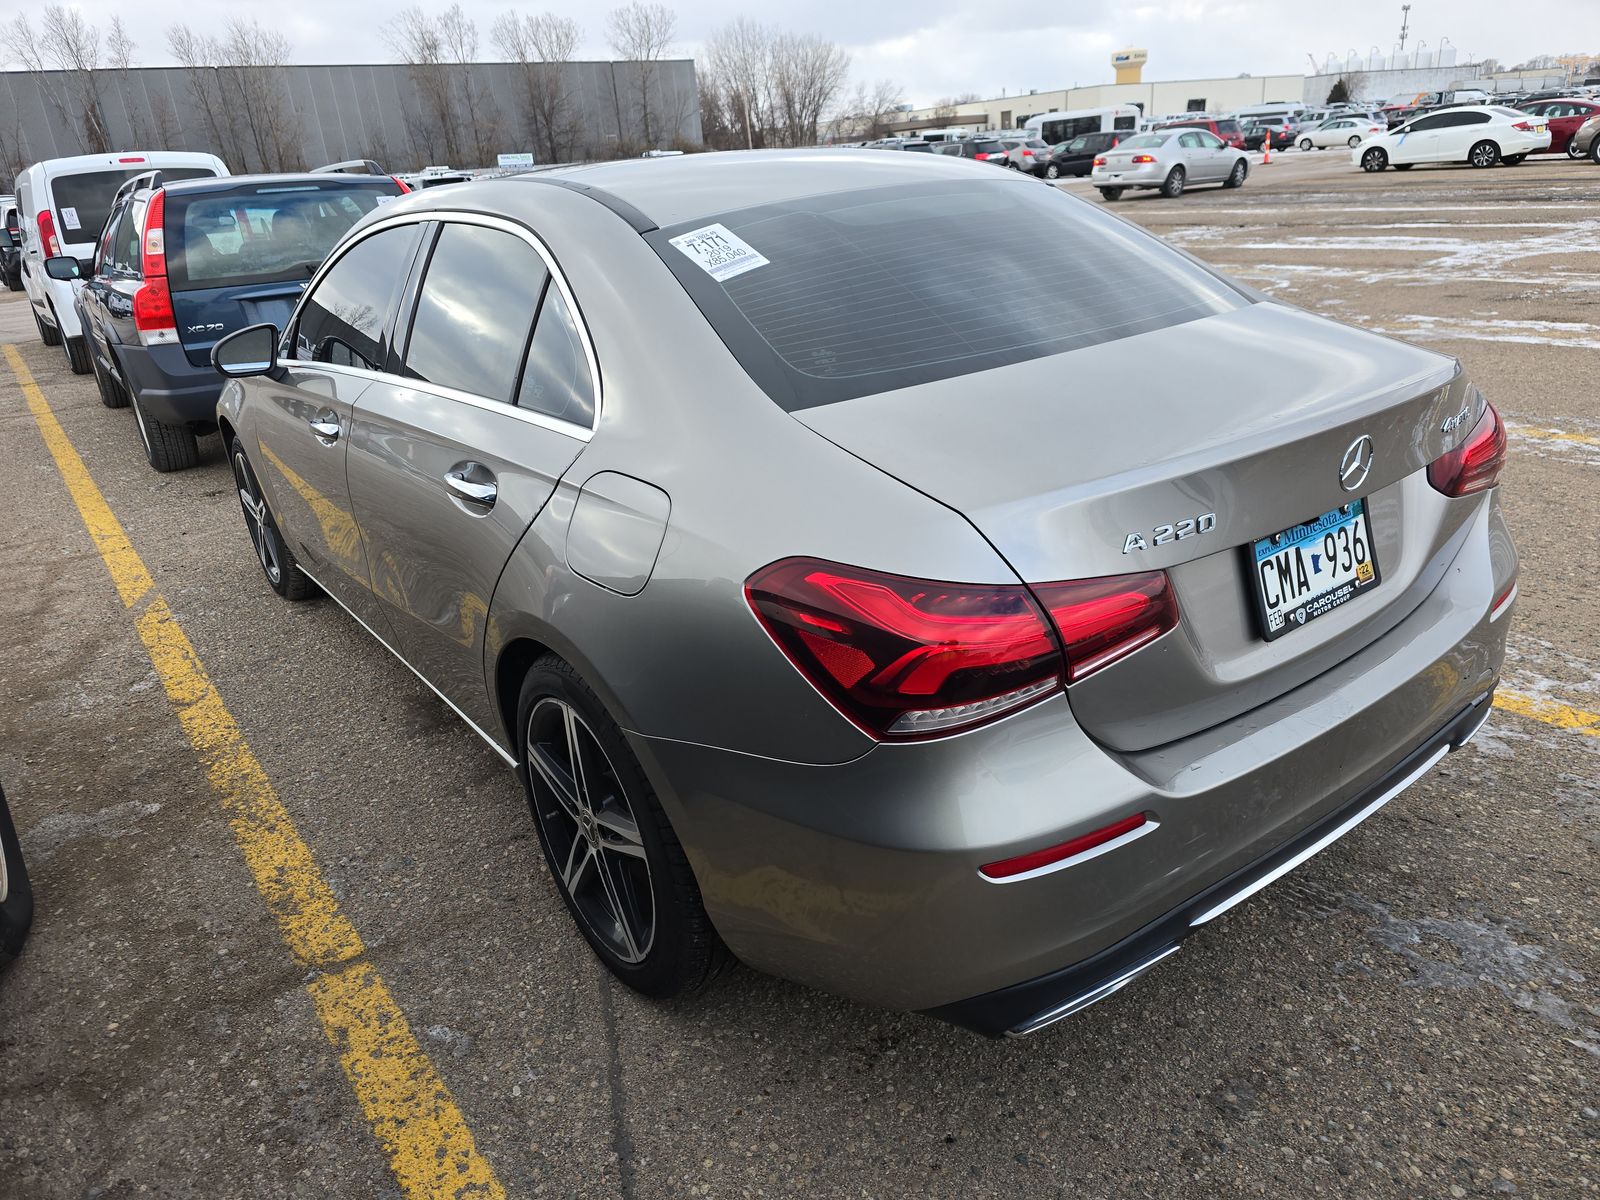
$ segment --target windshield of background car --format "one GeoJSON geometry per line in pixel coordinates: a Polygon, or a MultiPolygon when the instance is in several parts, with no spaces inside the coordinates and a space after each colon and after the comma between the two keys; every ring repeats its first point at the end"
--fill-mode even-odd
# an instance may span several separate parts
{"type": "Polygon", "coordinates": [[[223,192],[167,193],[165,224],[169,281],[175,290],[308,279],[347,230],[381,202],[400,193],[397,186],[387,178],[363,182],[357,176],[329,182],[258,184],[223,192]]]}
{"type": "MultiPolygon", "coordinates": [[[[68,174],[53,177],[50,184],[57,216],[57,233],[64,243],[96,242],[111,211],[118,188],[129,179],[154,169],[145,165],[133,168],[68,174]]],[[[214,177],[216,173],[209,168],[160,168],[162,180],[166,182],[185,179],[214,177]]]]}
{"type": "Polygon", "coordinates": [[[1133,336],[1241,308],[1249,298],[1143,231],[1063,193],[1006,177],[1001,181],[944,181],[838,192],[718,214],[645,235],[740,363],[776,403],[791,411],[955,377],[1133,336]],[[995,239],[994,229],[1027,229],[1028,239],[995,239]],[[935,254],[905,253],[906,246],[938,246],[935,254]]]}

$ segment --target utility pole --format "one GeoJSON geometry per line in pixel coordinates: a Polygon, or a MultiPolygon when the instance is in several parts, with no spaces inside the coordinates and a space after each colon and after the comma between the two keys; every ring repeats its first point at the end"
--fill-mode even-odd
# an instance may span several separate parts
{"type": "Polygon", "coordinates": [[[1408,3],[1402,5],[1402,15],[1403,13],[1402,26],[1399,36],[1399,45],[1400,51],[1403,55],[1406,40],[1408,35],[1409,13],[1412,5],[1408,3]]]}

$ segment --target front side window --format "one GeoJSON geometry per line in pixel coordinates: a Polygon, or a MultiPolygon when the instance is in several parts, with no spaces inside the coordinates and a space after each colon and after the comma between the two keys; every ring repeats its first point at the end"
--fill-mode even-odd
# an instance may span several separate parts
{"type": "Polygon", "coordinates": [[[402,370],[410,378],[509,404],[516,398],[519,372],[548,273],[539,254],[523,239],[500,229],[449,222],[441,228],[418,293],[402,370]]]}
{"type": "Polygon", "coordinates": [[[1218,149],[1223,147],[1223,142],[1209,132],[1201,131],[1195,135],[1200,145],[1205,148],[1214,149],[1218,149]]]}
{"type": "Polygon", "coordinates": [[[302,304],[295,334],[293,355],[297,360],[358,367],[370,370],[382,370],[387,348],[384,332],[401,283],[409,272],[421,234],[421,224],[408,224],[380,231],[361,240],[340,257],[302,304]]]}
{"type": "Polygon", "coordinates": [[[111,269],[113,264],[113,248],[120,221],[125,218],[126,208],[120,214],[114,212],[100,238],[95,257],[95,274],[102,274],[111,269]]]}

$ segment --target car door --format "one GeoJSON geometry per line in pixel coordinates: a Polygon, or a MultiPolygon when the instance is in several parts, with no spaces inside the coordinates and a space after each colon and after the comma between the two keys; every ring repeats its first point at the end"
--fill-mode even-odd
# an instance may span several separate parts
{"type": "Polygon", "coordinates": [[[279,527],[310,576],[381,637],[389,634],[383,611],[373,595],[368,560],[351,509],[346,477],[346,457],[351,439],[354,404],[378,377],[388,358],[396,310],[423,235],[420,224],[402,224],[378,229],[350,244],[318,275],[299,307],[280,349],[280,372],[252,391],[252,424],[246,432],[253,441],[256,472],[279,527]]]}
{"type": "Polygon", "coordinates": [[[578,325],[576,305],[543,245],[526,229],[498,218],[452,213],[435,225],[403,307],[406,332],[391,360],[392,374],[365,393],[357,405],[347,467],[353,509],[371,562],[374,588],[395,633],[395,648],[466,717],[484,729],[494,726],[483,669],[488,607],[504,564],[592,433],[598,395],[592,347],[578,325]]]}
{"type": "Polygon", "coordinates": [[[1204,181],[1210,168],[1209,158],[1201,143],[1199,134],[1191,129],[1180,133],[1176,141],[1176,149],[1185,169],[1188,182],[1192,183],[1204,181]]]}
{"type": "Polygon", "coordinates": [[[108,248],[108,260],[91,285],[100,321],[99,334],[103,340],[104,360],[120,367],[115,358],[115,345],[138,344],[138,335],[133,316],[133,298],[143,282],[142,232],[149,201],[147,193],[127,198],[108,248]]]}
{"type": "Polygon", "coordinates": [[[1439,129],[1444,120],[1443,114],[1420,116],[1393,132],[1389,155],[1391,161],[1401,163],[1415,163],[1436,161],[1438,151],[1439,129]]]}
{"type": "Polygon", "coordinates": [[[1345,144],[1354,128],[1354,122],[1349,120],[1334,120],[1320,127],[1310,135],[1317,148],[1325,148],[1345,144]]]}
{"type": "Polygon", "coordinates": [[[1234,161],[1223,141],[1209,131],[1200,130],[1194,133],[1200,144],[1200,153],[1205,163],[1206,173],[1205,178],[1212,181],[1225,179],[1234,161]]]}
{"type": "Polygon", "coordinates": [[[1486,137],[1493,139],[1487,127],[1491,120],[1490,113],[1458,110],[1437,115],[1445,120],[1438,135],[1436,161],[1462,162],[1467,160],[1471,147],[1486,137]]]}
{"type": "Polygon", "coordinates": [[[80,309],[87,347],[91,355],[103,363],[106,359],[108,341],[106,299],[113,263],[113,247],[128,216],[128,201],[124,200],[113,208],[95,248],[91,268],[84,279],[77,298],[80,309]]]}

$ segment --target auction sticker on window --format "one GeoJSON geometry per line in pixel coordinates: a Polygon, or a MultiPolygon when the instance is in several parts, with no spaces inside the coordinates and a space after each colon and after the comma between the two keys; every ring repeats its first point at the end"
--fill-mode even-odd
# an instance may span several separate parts
{"type": "Polygon", "coordinates": [[[82,226],[76,208],[71,206],[62,206],[60,211],[65,228],[72,230],[79,230],[82,226]]]}
{"type": "Polygon", "coordinates": [[[767,259],[719,222],[670,239],[670,243],[696,263],[699,267],[718,281],[722,282],[770,263],[767,259]]]}

